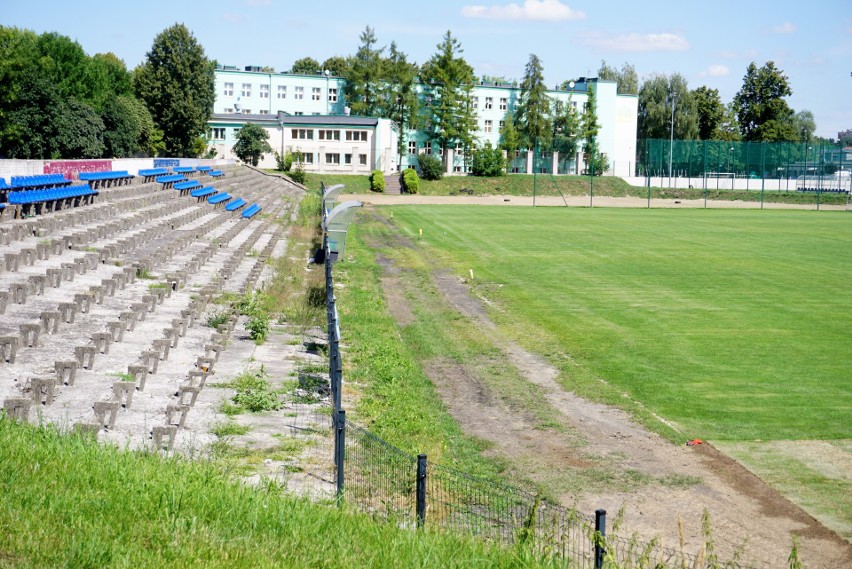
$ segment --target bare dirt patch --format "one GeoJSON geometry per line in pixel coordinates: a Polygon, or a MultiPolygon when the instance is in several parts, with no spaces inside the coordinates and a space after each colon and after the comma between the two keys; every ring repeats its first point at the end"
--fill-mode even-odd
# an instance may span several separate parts
{"type": "MultiPolygon", "coordinates": [[[[451,413],[467,433],[492,443],[486,454],[505,460],[508,470],[551,489],[570,488],[577,477],[595,476],[603,463],[616,480],[610,487],[605,481],[559,495],[562,503],[588,513],[602,507],[614,515],[623,505],[626,510],[622,536],[635,532],[644,541],[660,535],[665,545],[676,548],[679,540],[678,517],[683,519],[687,552],[696,554],[702,545],[701,522],[703,511],[708,510],[717,551],[721,559],[731,559],[739,549],[745,563],[777,567],[785,565],[794,536],[799,536],[799,553],[808,568],[852,566],[852,546],[737,463],[707,443],[696,447],[676,446],[634,422],[625,411],[579,398],[558,383],[559,371],[544,359],[527,351],[503,334],[488,316],[482,301],[474,296],[459,278],[445,272],[434,272],[433,282],[451,306],[487,333],[494,345],[504,354],[507,364],[516,367],[522,376],[544,394],[541,404],[551,407],[571,427],[563,433],[537,427],[527,411],[511,406],[482,380],[474,368],[443,359],[425,362],[424,367],[451,413]],[[632,479],[638,481],[633,487],[622,482],[632,479]]],[[[396,305],[406,301],[404,293],[396,290],[385,295],[392,314],[402,313],[406,310],[396,305]]],[[[386,271],[394,271],[387,258],[381,262],[386,271]]],[[[393,281],[395,290],[403,284],[402,280],[393,281]]]]}

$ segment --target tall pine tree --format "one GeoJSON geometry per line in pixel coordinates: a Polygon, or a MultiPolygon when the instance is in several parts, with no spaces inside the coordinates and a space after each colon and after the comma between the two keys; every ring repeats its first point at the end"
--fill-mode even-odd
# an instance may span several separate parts
{"type": "Polygon", "coordinates": [[[547,90],[544,81],[541,61],[535,54],[531,54],[525,69],[525,74],[520,86],[521,90],[519,101],[516,112],[516,124],[522,140],[522,146],[532,150],[536,146],[541,149],[550,149],[552,136],[552,123],[549,115],[551,106],[551,101],[547,94],[547,90]]]}

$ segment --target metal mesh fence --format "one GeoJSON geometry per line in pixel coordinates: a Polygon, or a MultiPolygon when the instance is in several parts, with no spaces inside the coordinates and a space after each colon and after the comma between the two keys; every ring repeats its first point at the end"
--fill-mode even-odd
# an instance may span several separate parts
{"type": "Polygon", "coordinates": [[[747,142],[647,139],[638,141],[637,175],[662,179],[661,186],[686,187],[685,181],[695,188],[797,191],[852,192],[852,152],[834,144],[798,142],[747,142]]]}

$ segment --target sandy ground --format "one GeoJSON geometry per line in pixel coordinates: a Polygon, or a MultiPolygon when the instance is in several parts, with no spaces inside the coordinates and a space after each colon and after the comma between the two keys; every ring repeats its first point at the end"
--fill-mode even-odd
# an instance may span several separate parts
{"type": "MultiPolygon", "coordinates": [[[[420,195],[344,194],[345,200],[355,200],[374,205],[458,204],[520,206],[533,206],[533,198],[529,197],[498,195],[490,196],[434,196],[420,195]]],[[[602,197],[592,197],[591,203],[593,207],[648,208],[648,201],[640,198],[602,197]]],[[[589,207],[591,199],[587,196],[566,196],[565,198],[552,196],[535,197],[535,206],[556,206],[589,207]]],[[[705,208],[704,200],[651,199],[650,208],[705,208]]],[[[750,202],[715,200],[708,200],[705,207],[716,209],[760,209],[760,202],[750,202]]],[[[795,209],[816,210],[815,206],[796,204],[779,204],[766,202],[763,209],[795,209]]],[[[847,206],[821,205],[820,210],[842,211],[847,210],[847,206]]]]}

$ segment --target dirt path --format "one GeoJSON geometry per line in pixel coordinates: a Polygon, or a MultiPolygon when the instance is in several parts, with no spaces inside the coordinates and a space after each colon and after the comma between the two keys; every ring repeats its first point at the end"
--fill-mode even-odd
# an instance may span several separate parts
{"type": "MultiPolygon", "coordinates": [[[[570,427],[563,432],[537,428],[530,412],[510,405],[491,389],[474,367],[443,359],[426,362],[425,369],[451,413],[467,433],[494,444],[486,453],[507,462],[510,473],[520,474],[534,482],[560,488],[560,477],[593,476],[603,462],[621,481],[601,491],[565,492],[562,503],[588,513],[603,507],[613,516],[624,505],[625,520],[621,535],[636,533],[645,541],[660,535],[667,547],[679,546],[678,515],[683,521],[687,553],[697,553],[702,543],[702,514],[706,508],[712,521],[712,533],[720,559],[731,559],[741,547],[743,562],[770,567],[783,567],[790,552],[793,534],[799,536],[799,553],[808,568],[852,567],[852,546],[708,443],[695,447],[675,446],[631,420],[626,412],[582,399],[567,391],[557,382],[559,371],[542,358],[527,351],[504,335],[488,316],[482,301],[474,296],[458,277],[436,270],[432,282],[451,306],[483,331],[524,378],[544,393],[542,404],[550,406],[570,427]],[[632,477],[638,481],[633,488],[623,483],[632,477]]],[[[400,287],[404,282],[391,262],[383,258],[387,304],[401,326],[411,322],[412,314],[400,287]]]]}
{"type": "MultiPolygon", "coordinates": [[[[376,194],[346,194],[345,199],[361,201],[368,205],[430,205],[457,204],[519,206],[533,206],[533,198],[528,196],[493,195],[469,196],[396,195],[376,194]]],[[[596,196],[592,200],[593,207],[648,208],[648,201],[641,198],[596,196]]],[[[558,206],[589,207],[589,196],[565,196],[565,198],[554,196],[540,196],[535,198],[535,206],[558,206]]],[[[704,200],[651,199],[650,204],[651,208],[705,208],[704,200]]],[[[708,200],[705,205],[709,209],[761,209],[759,201],[751,202],[720,200],[708,200]]],[[[764,209],[792,209],[815,210],[815,206],[807,204],[786,204],[765,202],[764,209]]],[[[847,211],[846,205],[829,205],[821,204],[820,210],[847,211]]]]}

